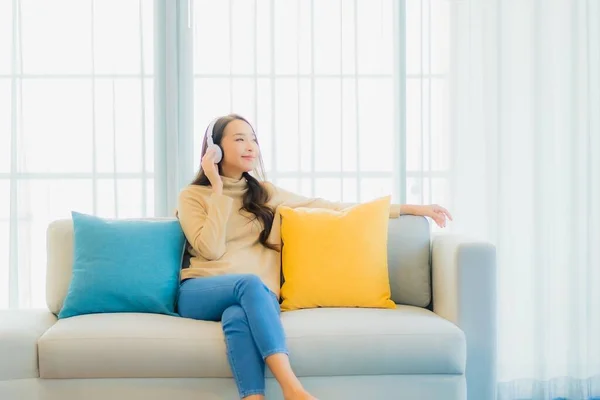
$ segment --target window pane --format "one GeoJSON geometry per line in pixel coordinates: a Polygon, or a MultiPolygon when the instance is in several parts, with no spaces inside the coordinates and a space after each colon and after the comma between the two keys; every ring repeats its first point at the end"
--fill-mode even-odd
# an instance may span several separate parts
{"type": "Polygon", "coordinates": [[[231,82],[232,84],[232,111],[246,118],[253,124],[256,119],[256,107],[255,80],[250,78],[233,78],[231,82]]]}
{"type": "Polygon", "coordinates": [[[194,69],[195,73],[222,73],[230,70],[230,40],[229,19],[230,13],[229,2],[225,1],[205,0],[194,0],[193,8],[194,16],[194,69]]]}
{"type": "Polygon", "coordinates": [[[393,125],[393,107],[392,78],[386,78],[374,79],[364,78],[359,80],[359,90],[358,94],[360,99],[359,108],[360,162],[360,171],[392,171],[394,156],[394,137],[395,133],[393,125]]]}
{"type": "Polygon", "coordinates": [[[406,204],[423,204],[424,202],[422,197],[423,193],[423,186],[420,178],[414,178],[410,177],[412,178],[407,178],[406,183],[406,204]]]}
{"type": "Polygon", "coordinates": [[[296,79],[284,78],[276,79],[275,94],[275,110],[273,110],[275,118],[276,146],[275,154],[277,171],[296,171],[300,170],[300,144],[298,128],[299,123],[298,108],[298,82],[296,79]]]}
{"type": "Polygon", "coordinates": [[[298,72],[299,68],[299,36],[308,32],[308,25],[304,31],[300,32],[299,27],[298,1],[273,2],[275,15],[274,20],[275,27],[274,44],[275,70],[277,74],[294,74],[298,72]]]}
{"type": "Polygon", "coordinates": [[[357,191],[358,183],[357,185],[358,179],[356,178],[344,178],[342,181],[343,189],[342,187],[343,194],[342,201],[348,203],[358,203],[358,189],[357,191]]]}
{"type": "Polygon", "coordinates": [[[355,56],[356,58],[356,43],[355,36],[357,33],[357,28],[355,22],[355,16],[356,10],[354,6],[354,2],[345,2],[341,8],[341,41],[339,45],[341,49],[342,65],[342,74],[352,74],[356,73],[355,56]]]}
{"type": "Polygon", "coordinates": [[[117,216],[116,207],[117,201],[115,198],[115,180],[111,179],[99,179],[96,184],[97,186],[97,209],[96,214],[101,217],[106,218],[113,218],[117,216]]]}
{"type": "Polygon", "coordinates": [[[358,0],[357,26],[358,38],[358,72],[361,74],[393,74],[393,67],[394,47],[392,43],[393,37],[393,32],[392,25],[394,16],[392,10],[391,1],[358,0]]]}
{"type": "Polygon", "coordinates": [[[421,169],[422,151],[421,136],[422,132],[421,125],[422,121],[421,104],[421,79],[408,79],[406,83],[406,155],[407,171],[416,171],[421,169]]]}
{"type": "Polygon", "coordinates": [[[443,74],[449,72],[450,52],[450,7],[452,3],[446,0],[433,0],[429,1],[411,0],[406,0],[406,45],[407,57],[406,62],[408,74],[443,74]]]}
{"type": "Polygon", "coordinates": [[[431,83],[431,98],[430,96],[431,106],[430,112],[431,118],[431,140],[430,144],[431,148],[431,162],[432,170],[437,171],[444,171],[450,169],[450,150],[451,146],[450,137],[449,102],[448,82],[444,79],[433,79],[431,83]]]}
{"type": "Polygon", "coordinates": [[[408,204],[430,204],[437,203],[449,209],[451,208],[451,202],[449,178],[430,178],[424,174],[422,182],[420,177],[412,177],[407,179],[407,185],[406,189],[407,193],[406,199],[408,204]]]}
{"type": "Polygon", "coordinates": [[[93,210],[92,191],[92,185],[90,180],[78,179],[49,179],[45,180],[19,180],[18,185],[18,255],[20,305],[26,307],[42,307],[45,303],[46,247],[46,231],[49,223],[58,219],[70,218],[73,211],[91,214],[93,210]],[[31,303],[27,300],[31,298],[31,303]]]}
{"type": "Polygon", "coordinates": [[[143,97],[140,92],[140,99],[145,99],[143,108],[145,115],[145,124],[142,129],[145,133],[145,143],[146,147],[145,160],[145,167],[147,172],[154,172],[154,142],[155,134],[154,127],[155,123],[154,120],[155,116],[154,109],[154,78],[144,79],[145,91],[143,97]]]}
{"type": "MultiPolygon", "coordinates": [[[[141,73],[141,59],[143,59],[144,74],[152,74],[154,69],[154,0],[103,0],[93,2],[94,8],[94,56],[96,73],[118,73],[137,74],[141,73]]],[[[83,21],[84,27],[79,29],[90,31],[90,5],[84,2],[84,12],[77,16],[83,21]]],[[[83,54],[89,59],[90,50],[83,54]]],[[[67,10],[67,15],[73,15],[72,10],[67,10]]],[[[80,4],[80,0],[71,0],[80,4]]],[[[66,69],[61,66],[61,73],[66,69]]]]}
{"type": "Polygon", "coordinates": [[[10,74],[11,70],[12,58],[10,58],[12,46],[12,33],[13,27],[12,22],[13,18],[12,1],[0,1],[0,55],[0,74],[10,74]]]}
{"type": "MultiPolygon", "coordinates": [[[[257,40],[256,46],[257,56],[257,72],[261,74],[268,74],[272,72],[271,64],[273,55],[272,52],[272,44],[271,40],[273,35],[273,28],[271,24],[272,19],[271,0],[256,0],[257,8],[256,14],[257,40]]],[[[223,0],[218,0],[216,1],[220,2],[223,0]]]]}
{"type": "Polygon", "coordinates": [[[431,183],[431,203],[439,204],[448,209],[451,209],[450,186],[448,178],[432,178],[431,183]]]}
{"type": "Polygon", "coordinates": [[[373,200],[373,199],[389,195],[392,195],[393,187],[393,178],[364,178],[360,180],[360,197],[359,201],[363,202],[373,200]]]}
{"type": "Polygon", "coordinates": [[[431,72],[435,74],[443,74],[449,72],[450,51],[450,10],[451,2],[447,0],[433,0],[431,3],[431,22],[430,29],[432,30],[431,35],[431,72]]]}
{"type": "Polygon", "coordinates": [[[52,80],[42,79],[25,79],[23,83],[23,119],[18,118],[21,123],[18,143],[20,156],[19,165],[19,170],[23,172],[90,172],[92,168],[92,100],[90,79],[56,79],[52,80]]]}
{"type": "Polygon", "coordinates": [[[300,168],[300,141],[298,135],[298,84],[296,79],[283,78],[275,80],[275,110],[273,110],[275,117],[276,146],[275,155],[277,171],[298,171],[300,168]]]}
{"type": "MultiPolygon", "coordinates": [[[[140,73],[143,59],[144,73],[153,73],[153,47],[154,31],[153,0],[106,0],[93,2],[78,0],[63,0],[57,1],[32,0],[20,3],[23,63],[23,72],[31,74],[55,73],[64,74],[92,74],[92,60],[95,64],[95,73],[140,73]]],[[[12,13],[9,6],[4,9],[0,8],[0,15],[9,17],[9,21],[0,24],[3,30],[11,28],[12,13]]],[[[0,35],[1,39],[11,40],[12,30],[0,35]]],[[[0,42],[1,49],[7,45],[0,42]]],[[[9,50],[0,54],[10,54],[9,50]]],[[[10,49],[10,44],[5,49],[10,49]]]]}
{"type": "Polygon", "coordinates": [[[315,195],[312,197],[318,197],[323,198],[330,201],[341,201],[342,197],[341,186],[341,180],[337,178],[317,178],[315,181],[315,195]]]}
{"type": "Polygon", "coordinates": [[[424,170],[445,171],[450,167],[450,140],[449,133],[450,121],[449,117],[448,84],[446,79],[440,78],[422,79],[412,78],[407,80],[407,170],[412,171],[424,170]]]}
{"type": "Polygon", "coordinates": [[[143,190],[143,181],[140,179],[117,179],[117,194],[118,216],[121,218],[139,218],[147,216],[144,210],[146,201],[145,197],[147,192],[143,190]]]}
{"type": "Polygon", "coordinates": [[[313,179],[306,178],[302,178],[301,181],[301,189],[299,194],[306,197],[314,197],[314,193],[313,186],[314,182],[313,179]]]}
{"type": "Polygon", "coordinates": [[[91,214],[93,212],[92,189],[92,181],[88,179],[22,179],[18,181],[18,214],[19,218],[32,218],[44,222],[49,222],[58,218],[71,218],[71,211],[91,214]]]}
{"type": "MultiPolygon", "coordinates": [[[[95,86],[95,112],[94,121],[96,125],[96,140],[95,145],[97,168],[98,172],[141,172],[145,166],[149,171],[153,171],[154,157],[153,151],[154,131],[153,90],[151,80],[146,78],[143,88],[140,80],[136,78],[130,79],[97,79],[95,86]],[[145,147],[141,145],[143,136],[146,140],[145,147]],[[146,114],[142,116],[142,102],[146,114]]],[[[91,125],[91,119],[86,122],[91,125]]]]}
{"type": "MultiPolygon", "coordinates": [[[[92,60],[91,53],[92,33],[90,21],[91,15],[90,1],[70,0],[55,1],[33,0],[20,3],[21,21],[20,29],[22,33],[20,39],[22,43],[23,73],[80,73],[89,74],[92,70],[91,64],[92,60]],[[71,18],[64,18],[67,14],[71,18]]],[[[118,13],[115,13],[114,18],[118,20],[118,13]]]]}
{"type": "Polygon", "coordinates": [[[257,104],[257,117],[255,123],[255,128],[260,146],[260,148],[266,171],[272,171],[273,160],[272,162],[273,151],[272,138],[274,129],[273,126],[273,103],[272,84],[270,79],[258,79],[257,82],[258,91],[257,104]]]}
{"type": "Polygon", "coordinates": [[[290,191],[294,193],[299,194],[300,190],[300,184],[299,179],[291,178],[278,178],[276,181],[276,185],[281,188],[290,191]]]}
{"type": "Polygon", "coordinates": [[[341,104],[341,86],[340,79],[334,78],[319,78],[315,80],[315,138],[316,142],[315,151],[315,165],[317,170],[322,171],[341,171],[341,104]]]}
{"type": "MultiPolygon", "coordinates": [[[[10,213],[10,180],[6,179],[0,179],[0,220],[8,220],[10,213]]],[[[3,245],[8,242],[1,242],[3,245]]]]}
{"type": "Polygon", "coordinates": [[[148,194],[150,193],[149,188],[153,188],[153,182],[146,184],[146,191],[143,190],[143,179],[138,179],[117,178],[119,179],[99,179],[97,183],[97,212],[99,216],[110,218],[138,218],[154,215],[154,210],[149,208],[148,194]],[[146,213],[144,210],[144,205],[146,208],[146,213]]]}
{"type": "MultiPolygon", "coordinates": [[[[5,173],[10,172],[11,156],[11,107],[11,81],[8,79],[0,79],[0,173],[5,173]]],[[[0,60],[4,59],[0,56],[0,60]]]]}
{"type": "Polygon", "coordinates": [[[232,0],[232,7],[232,72],[249,74],[254,72],[255,68],[255,53],[254,49],[255,41],[255,10],[253,1],[241,0],[232,0]]]}
{"type": "Polygon", "coordinates": [[[421,32],[422,28],[421,23],[421,14],[422,0],[406,0],[406,19],[406,37],[405,41],[406,51],[406,66],[408,74],[420,74],[422,65],[421,59],[423,48],[422,37],[421,32]]]}
{"type": "Polygon", "coordinates": [[[341,137],[342,141],[341,147],[342,167],[344,171],[357,171],[357,160],[357,116],[356,79],[352,78],[345,78],[342,82],[342,89],[343,91],[341,99],[342,119],[342,133],[341,137]]]}
{"type": "Polygon", "coordinates": [[[313,129],[312,120],[312,96],[311,79],[303,78],[299,82],[300,87],[299,96],[299,111],[298,126],[300,138],[299,144],[300,164],[300,170],[304,172],[310,172],[312,167],[312,163],[315,156],[312,151],[313,138],[311,134],[313,129]]]}
{"type": "MultiPolygon", "coordinates": [[[[312,44],[311,38],[308,32],[310,32],[312,21],[311,23],[312,12],[311,8],[311,2],[300,0],[295,0],[299,5],[298,9],[300,32],[298,40],[298,46],[299,72],[302,74],[310,74],[312,70],[312,65],[313,57],[311,48],[312,44]]],[[[313,2],[312,4],[316,4],[318,2],[313,2]]],[[[323,2],[319,2],[320,5],[323,2]]]]}
{"type": "MultiPolygon", "coordinates": [[[[154,181],[154,179],[147,179],[146,186],[146,212],[145,217],[152,217],[156,216],[155,209],[154,210],[155,204],[154,181]]],[[[175,216],[175,210],[168,210],[168,216],[175,216]]],[[[177,194],[174,195],[177,196],[177,194]]]]}
{"type": "MultiPolygon", "coordinates": [[[[331,1],[313,2],[315,9],[313,10],[314,20],[314,63],[315,73],[320,74],[341,74],[340,68],[341,50],[340,46],[341,42],[340,7],[340,3],[331,1]]],[[[310,31],[305,31],[306,35],[310,31]]]]}

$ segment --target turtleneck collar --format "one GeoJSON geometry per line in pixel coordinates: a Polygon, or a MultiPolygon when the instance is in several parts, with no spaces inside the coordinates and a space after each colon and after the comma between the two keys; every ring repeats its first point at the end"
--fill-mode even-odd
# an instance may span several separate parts
{"type": "Polygon", "coordinates": [[[247,187],[247,183],[246,178],[242,176],[240,179],[237,179],[224,176],[220,176],[223,183],[223,188],[224,190],[235,191],[242,191],[246,189],[247,187]]]}

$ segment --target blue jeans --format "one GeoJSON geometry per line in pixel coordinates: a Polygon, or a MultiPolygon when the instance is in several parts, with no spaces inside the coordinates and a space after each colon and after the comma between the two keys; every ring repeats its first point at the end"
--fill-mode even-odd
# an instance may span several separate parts
{"type": "Polygon", "coordinates": [[[285,336],[280,318],[280,306],[276,295],[266,287],[258,276],[249,274],[237,274],[187,279],[181,283],[178,298],[178,312],[181,317],[212,321],[221,321],[226,343],[228,359],[241,398],[254,394],[265,394],[265,358],[276,353],[288,353],[285,341],[285,336]]]}

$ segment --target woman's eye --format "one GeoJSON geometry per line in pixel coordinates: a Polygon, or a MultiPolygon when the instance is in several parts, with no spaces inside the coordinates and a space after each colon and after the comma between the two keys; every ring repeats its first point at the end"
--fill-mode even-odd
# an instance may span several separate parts
{"type": "Polygon", "coordinates": [[[245,139],[239,138],[237,139],[235,140],[237,141],[242,141],[245,139]]]}

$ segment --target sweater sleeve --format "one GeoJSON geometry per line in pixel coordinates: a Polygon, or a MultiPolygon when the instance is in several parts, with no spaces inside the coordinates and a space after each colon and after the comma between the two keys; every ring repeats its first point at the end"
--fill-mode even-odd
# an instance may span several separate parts
{"type": "MultiPolygon", "coordinates": [[[[272,202],[275,207],[282,205],[292,208],[306,207],[309,208],[324,208],[338,211],[355,205],[358,203],[351,203],[333,202],[320,198],[310,198],[299,195],[278,187],[269,183],[269,190],[272,194],[272,202]]],[[[390,207],[390,218],[397,218],[400,214],[400,204],[392,204],[390,207]]]]}
{"type": "Polygon", "coordinates": [[[183,231],[187,240],[196,252],[207,260],[215,260],[221,258],[226,250],[226,225],[231,211],[233,200],[229,196],[213,194],[206,198],[205,204],[202,204],[201,199],[188,191],[184,190],[179,197],[177,214],[183,231]]]}

